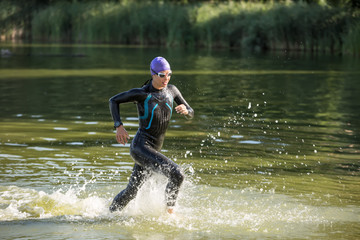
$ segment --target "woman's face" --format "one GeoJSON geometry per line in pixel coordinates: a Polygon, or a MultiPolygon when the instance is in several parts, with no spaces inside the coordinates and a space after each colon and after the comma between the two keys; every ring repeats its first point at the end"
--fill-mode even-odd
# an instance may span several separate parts
{"type": "Polygon", "coordinates": [[[160,90],[161,89],[165,88],[168,84],[170,80],[172,71],[170,70],[164,70],[166,71],[162,71],[157,74],[153,75],[152,78],[153,79],[152,82],[153,87],[160,90]],[[162,77],[160,76],[158,75],[162,75],[162,77]]]}

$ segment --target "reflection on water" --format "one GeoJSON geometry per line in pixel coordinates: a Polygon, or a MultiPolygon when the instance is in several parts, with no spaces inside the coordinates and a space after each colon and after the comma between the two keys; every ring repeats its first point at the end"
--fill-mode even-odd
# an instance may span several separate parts
{"type": "MultiPolygon", "coordinates": [[[[14,58],[0,58],[0,106],[2,110],[0,134],[0,231],[7,240],[31,235],[34,239],[53,238],[60,233],[64,238],[93,239],[117,237],[142,239],[263,238],[356,239],[359,234],[360,206],[359,118],[360,86],[358,80],[360,72],[358,59],[320,56],[284,56],[280,54],[261,56],[242,56],[234,52],[213,52],[165,50],[159,49],[69,46],[13,46],[14,58]],[[129,144],[124,146],[116,143],[107,101],[114,94],[141,85],[148,77],[148,61],[158,54],[168,58],[174,70],[173,81],[197,113],[192,122],[175,115],[168,130],[163,153],[181,165],[187,177],[181,192],[176,216],[164,214],[163,193],[166,181],[159,175],[147,183],[136,199],[121,213],[111,214],[106,210],[114,195],[126,185],[133,165],[129,152],[129,144]],[[46,58],[34,53],[40,52],[85,54],[82,58],[58,57],[46,58]],[[34,235],[34,229],[41,229],[38,236],[34,235]]],[[[137,128],[137,114],[134,104],[125,104],[121,109],[126,128],[133,138],[137,128]]]]}

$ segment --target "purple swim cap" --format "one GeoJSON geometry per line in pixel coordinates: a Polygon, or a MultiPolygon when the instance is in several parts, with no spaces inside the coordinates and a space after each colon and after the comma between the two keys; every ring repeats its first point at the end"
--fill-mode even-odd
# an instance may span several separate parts
{"type": "Polygon", "coordinates": [[[166,59],[162,57],[157,57],[153,59],[150,65],[150,69],[151,75],[157,74],[158,73],[162,71],[169,70],[171,70],[170,65],[166,59]]]}

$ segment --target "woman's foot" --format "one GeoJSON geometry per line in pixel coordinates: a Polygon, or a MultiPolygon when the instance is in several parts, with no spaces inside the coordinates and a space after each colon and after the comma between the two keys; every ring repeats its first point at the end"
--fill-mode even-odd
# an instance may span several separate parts
{"type": "Polygon", "coordinates": [[[114,212],[118,210],[118,206],[115,204],[111,204],[109,208],[109,209],[111,213],[114,212]]]}

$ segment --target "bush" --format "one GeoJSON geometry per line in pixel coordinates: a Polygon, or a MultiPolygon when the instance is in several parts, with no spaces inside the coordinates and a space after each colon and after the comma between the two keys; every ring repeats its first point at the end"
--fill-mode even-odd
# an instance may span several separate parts
{"type": "Polygon", "coordinates": [[[69,3],[59,2],[39,11],[34,14],[32,25],[33,40],[85,42],[130,44],[176,46],[226,47],[232,47],[257,51],[265,51],[269,49],[285,49],[307,51],[329,51],[333,52],[342,51],[348,52],[357,51],[355,46],[360,42],[358,31],[358,24],[354,24],[359,18],[346,9],[337,7],[333,8],[326,5],[299,3],[278,4],[272,3],[250,3],[238,2],[216,3],[204,3],[188,5],[156,2],[109,2],[105,3],[93,2],[84,3],[80,2],[69,3]]]}

